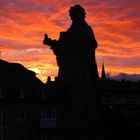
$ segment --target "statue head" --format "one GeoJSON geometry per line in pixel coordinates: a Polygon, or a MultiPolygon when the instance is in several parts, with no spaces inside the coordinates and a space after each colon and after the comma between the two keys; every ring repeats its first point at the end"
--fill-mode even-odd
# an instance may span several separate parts
{"type": "Polygon", "coordinates": [[[82,6],[78,5],[73,5],[75,6],[70,7],[69,14],[72,20],[73,21],[77,21],[84,20],[86,15],[85,10],[82,6]]]}

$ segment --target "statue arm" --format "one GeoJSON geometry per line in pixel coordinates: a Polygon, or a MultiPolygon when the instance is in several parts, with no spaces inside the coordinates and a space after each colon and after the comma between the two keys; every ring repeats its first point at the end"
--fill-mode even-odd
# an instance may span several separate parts
{"type": "Polygon", "coordinates": [[[58,53],[58,47],[59,49],[58,45],[59,47],[59,42],[57,40],[53,40],[49,38],[48,37],[46,33],[44,37],[43,44],[46,45],[51,46],[51,50],[52,49],[54,54],[57,55],[58,53]]]}

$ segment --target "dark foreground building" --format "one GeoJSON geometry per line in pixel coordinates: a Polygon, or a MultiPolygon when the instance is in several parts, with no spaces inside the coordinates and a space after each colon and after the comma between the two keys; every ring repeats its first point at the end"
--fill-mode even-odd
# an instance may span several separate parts
{"type": "Polygon", "coordinates": [[[43,89],[43,84],[40,80],[36,78],[35,73],[26,69],[26,68],[19,64],[15,63],[9,63],[5,61],[1,60],[0,61],[0,140],[29,140],[36,139],[36,137],[39,137],[40,123],[38,111],[41,107],[40,103],[40,99],[43,89]]]}
{"type": "Polygon", "coordinates": [[[40,80],[36,78],[35,73],[26,69],[26,68],[19,64],[5,62],[7,61],[0,60],[0,140],[55,140],[88,139],[101,140],[107,139],[108,140],[138,139],[137,135],[139,135],[140,125],[140,82],[135,83],[126,81],[116,81],[108,80],[104,77],[100,82],[99,91],[101,104],[100,108],[102,117],[104,122],[104,128],[98,130],[92,122],[90,129],[85,126],[84,130],[82,127],[77,128],[76,122],[73,121],[70,116],[74,115],[73,112],[70,112],[66,109],[70,108],[67,103],[68,98],[66,93],[64,93],[63,88],[60,92],[57,81],[53,81],[49,78],[45,85],[40,80]]]}

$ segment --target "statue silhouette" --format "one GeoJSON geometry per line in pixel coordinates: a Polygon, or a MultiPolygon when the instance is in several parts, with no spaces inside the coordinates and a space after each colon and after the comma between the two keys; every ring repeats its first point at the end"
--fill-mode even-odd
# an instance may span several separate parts
{"type": "Polygon", "coordinates": [[[95,58],[95,50],[97,47],[97,42],[95,38],[91,27],[86,23],[85,18],[86,13],[85,12],[84,7],[83,9],[80,5],[76,5],[72,7],[71,7],[69,11],[70,16],[72,21],[72,24],[69,29],[65,32],[61,32],[60,35],[59,40],[51,40],[45,33],[45,38],[43,42],[46,45],[50,45],[55,55],[56,55],[57,63],[59,67],[58,79],[64,84],[71,84],[77,86],[86,85],[89,87],[93,87],[95,83],[98,78],[98,74],[97,69],[95,58]]]}
{"type": "Polygon", "coordinates": [[[56,56],[58,67],[59,65],[58,80],[59,84],[67,89],[67,96],[68,100],[71,100],[71,107],[75,118],[79,119],[80,117],[85,119],[88,120],[94,116],[98,120],[98,116],[95,110],[93,112],[93,106],[95,106],[97,99],[96,95],[97,91],[96,89],[98,81],[98,75],[96,62],[95,57],[95,49],[96,49],[98,45],[91,27],[89,26],[85,20],[86,15],[85,10],[82,6],[78,5],[74,5],[74,6],[70,8],[69,13],[72,23],[69,29],[65,32],[60,32],[60,35],[58,40],[53,40],[49,38],[48,37],[46,33],[44,39],[43,43],[50,46],[56,56]]]}

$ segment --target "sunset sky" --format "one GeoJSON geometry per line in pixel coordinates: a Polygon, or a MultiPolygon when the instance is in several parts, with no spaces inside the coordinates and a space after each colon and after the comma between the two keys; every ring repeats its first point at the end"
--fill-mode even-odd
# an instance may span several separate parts
{"type": "Polygon", "coordinates": [[[0,0],[0,45],[1,59],[11,62],[17,62],[23,64],[27,68],[34,71],[38,74],[38,77],[44,81],[46,81],[48,75],[53,76],[57,76],[58,66],[57,68],[55,57],[49,47],[42,44],[44,33],[47,33],[50,37],[54,39],[58,39],[59,33],[61,31],[66,31],[69,27],[71,23],[68,13],[69,8],[75,4],[81,4],[86,10],[87,16],[86,20],[91,27],[92,27],[99,45],[96,51],[96,56],[99,72],[100,74],[101,65],[103,61],[105,65],[106,72],[112,74],[110,75],[115,75],[122,72],[130,74],[140,74],[140,0],[108,0],[104,1],[100,0],[0,0]]]}

